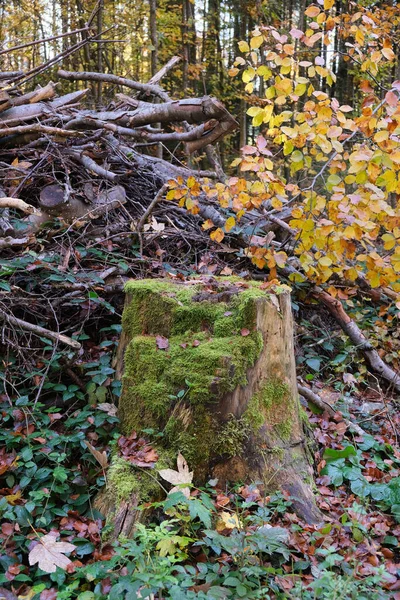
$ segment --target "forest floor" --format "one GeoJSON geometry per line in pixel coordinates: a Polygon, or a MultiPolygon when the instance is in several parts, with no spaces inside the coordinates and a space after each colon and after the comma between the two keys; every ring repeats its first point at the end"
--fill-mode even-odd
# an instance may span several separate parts
{"type": "MultiPolygon", "coordinates": [[[[1,396],[2,422],[0,460],[1,558],[0,590],[7,600],[149,598],[182,600],[192,598],[280,598],[363,599],[400,598],[400,455],[398,435],[400,418],[392,399],[366,371],[355,350],[315,302],[309,300],[301,288],[295,289],[293,308],[297,317],[296,346],[299,378],[337,411],[334,415],[304,406],[309,418],[316,486],[316,500],[326,519],[322,526],[310,526],[300,521],[291,508],[291,499],[281,494],[264,497],[255,483],[230,489],[218,489],[218,481],[210,481],[204,490],[192,489],[189,501],[179,491],[153,507],[151,519],[138,526],[134,539],[108,545],[102,517],[92,506],[94,498],[107,479],[108,455],[119,447],[135,466],[141,450],[120,437],[115,407],[120,385],[114,376],[113,357],[118,342],[123,295],[119,292],[106,296],[106,284],[97,281],[78,293],[62,295],[66,306],[63,318],[74,322],[72,335],[83,347],[72,362],[66,350],[15,328],[5,334],[19,339],[20,357],[10,350],[2,368],[6,391],[1,396]],[[349,418],[361,426],[366,435],[352,434],[349,418]]],[[[9,285],[25,288],[33,314],[44,302],[34,291],[51,277],[56,278],[65,261],[58,255],[44,261],[33,251],[0,262],[9,285]]],[[[89,273],[88,260],[96,264],[107,259],[137,277],[138,250],[134,247],[121,256],[104,242],[95,254],[91,248],[78,250],[86,268],[61,270],[63,281],[89,273]]],[[[179,269],[159,260],[159,248],[153,244],[139,262],[152,265],[147,274],[185,277],[179,269]]],[[[390,333],[371,303],[347,300],[371,328],[385,338],[390,333]]],[[[162,432],[148,431],[146,451],[162,432]]]]}

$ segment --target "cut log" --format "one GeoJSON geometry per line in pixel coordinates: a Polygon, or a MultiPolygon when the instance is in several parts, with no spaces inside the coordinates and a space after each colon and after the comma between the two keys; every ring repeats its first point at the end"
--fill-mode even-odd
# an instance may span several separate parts
{"type": "Polygon", "coordinates": [[[204,484],[208,477],[217,477],[220,485],[242,482],[261,482],[266,493],[281,489],[291,495],[296,512],[309,523],[321,522],[321,515],[314,502],[311,486],[312,472],[308,459],[307,445],[298,398],[295,368],[290,294],[287,290],[278,295],[265,292],[261,283],[209,278],[180,283],[158,280],[130,281],[126,287],[127,297],[122,321],[123,332],[117,358],[117,372],[123,372],[123,385],[119,408],[122,430],[127,434],[149,428],[163,432],[163,442],[158,449],[160,457],[175,460],[179,451],[187,459],[197,485],[204,484]]]}

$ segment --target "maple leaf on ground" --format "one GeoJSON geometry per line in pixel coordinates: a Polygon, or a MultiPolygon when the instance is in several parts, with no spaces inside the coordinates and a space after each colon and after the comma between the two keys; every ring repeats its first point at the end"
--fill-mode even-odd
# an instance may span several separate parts
{"type": "Polygon", "coordinates": [[[54,573],[57,566],[66,571],[67,566],[71,563],[70,559],[63,554],[75,550],[76,546],[67,542],[58,542],[56,541],[58,534],[49,533],[40,538],[39,542],[29,553],[29,564],[32,565],[38,563],[39,568],[46,573],[54,573]]]}
{"type": "Polygon", "coordinates": [[[159,475],[165,480],[175,486],[170,490],[169,494],[179,491],[183,493],[185,497],[190,498],[190,487],[179,487],[183,484],[190,484],[193,479],[193,472],[189,472],[188,464],[180,452],[177,458],[177,466],[178,470],[176,471],[172,469],[163,469],[158,471],[159,475]]]}

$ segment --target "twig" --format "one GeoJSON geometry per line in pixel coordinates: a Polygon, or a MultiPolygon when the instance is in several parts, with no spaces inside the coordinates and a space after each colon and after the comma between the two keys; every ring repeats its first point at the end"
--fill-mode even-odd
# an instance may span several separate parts
{"type": "Polygon", "coordinates": [[[143,252],[143,241],[141,235],[141,231],[144,224],[156,205],[161,201],[164,195],[168,188],[168,184],[164,184],[157,193],[140,219],[137,225],[136,229],[139,235],[140,239],[140,254],[144,253],[143,252]]]}
{"type": "MultiPolygon", "coordinates": [[[[35,45],[52,41],[61,38],[74,35],[84,31],[88,31],[88,27],[86,25],[85,27],[46,38],[41,39],[7,48],[0,51],[0,55],[2,55],[10,52],[28,47],[35,45]]],[[[11,72],[11,74],[14,73],[14,76],[17,76],[25,74],[21,71],[11,72]]]]}

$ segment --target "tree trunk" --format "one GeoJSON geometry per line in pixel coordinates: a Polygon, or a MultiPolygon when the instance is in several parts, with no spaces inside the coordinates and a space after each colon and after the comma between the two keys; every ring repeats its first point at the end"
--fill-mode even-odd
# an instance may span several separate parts
{"type": "MultiPolygon", "coordinates": [[[[308,523],[319,522],[321,516],[314,502],[310,486],[311,470],[307,456],[307,447],[297,393],[290,294],[286,291],[278,295],[265,292],[260,283],[208,278],[203,280],[172,283],[161,279],[128,282],[126,302],[122,320],[123,332],[117,356],[117,372],[123,373],[123,388],[118,410],[124,434],[147,429],[163,432],[162,443],[158,448],[160,461],[174,467],[177,454],[181,452],[194,472],[194,484],[201,485],[210,477],[217,477],[220,485],[241,482],[260,482],[266,493],[283,489],[291,495],[296,510],[308,523]]],[[[135,494],[133,504],[139,501],[135,494]]]]}

